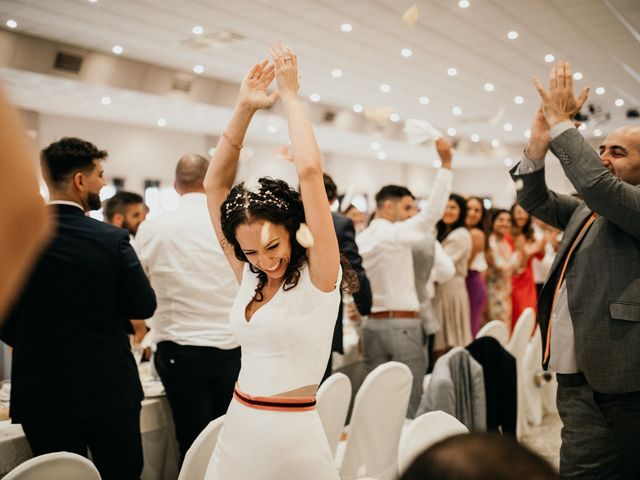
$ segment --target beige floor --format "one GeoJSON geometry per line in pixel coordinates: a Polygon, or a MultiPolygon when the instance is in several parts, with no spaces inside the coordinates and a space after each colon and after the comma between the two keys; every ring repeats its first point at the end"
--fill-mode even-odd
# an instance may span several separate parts
{"type": "Polygon", "coordinates": [[[557,469],[559,468],[559,454],[561,442],[560,432],[562,427],[561,421],[557,413],[550,413],[545,416],[541,425],[532,427],[530,433],[523,438],[523,443],[545,458],[557,469]]]}

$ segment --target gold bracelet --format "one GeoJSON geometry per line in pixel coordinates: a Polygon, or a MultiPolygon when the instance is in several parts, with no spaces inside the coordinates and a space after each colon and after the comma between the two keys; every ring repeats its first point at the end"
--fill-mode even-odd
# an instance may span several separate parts
{"type": "Polygon", "coordinates": [[[222,133],[224,138],[226,139],[229,144],[237,150],[240,151],[243,147],[243,145],[236,142],[225,132],[223,131],[222,133]]]}

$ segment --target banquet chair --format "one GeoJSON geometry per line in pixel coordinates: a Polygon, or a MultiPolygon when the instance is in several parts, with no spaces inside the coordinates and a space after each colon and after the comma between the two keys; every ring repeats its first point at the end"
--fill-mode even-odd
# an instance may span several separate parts
{"type": "Polygon", "coordinates": [[[486,337],[487,336],[495,338],[505,348],[509,339],[509,333],[508,329],[506,325],[503,321],[499,320],[492,320],[486,324],[480,329],[476,335],[476,338],[486,337]]]}
{"type": "Polygon", "coordinates": [[[535,322],[535,311],[531,308],[526,308],[522,313],[518,319],[511,337],[506,349],[516,360],[517,384],[517,413],[516,436],[519,440],[528,432],[527,411],[527,403],[525,399],[525,389],[526,375],[524,362],[527,346],[529,343],[535,322]]]}
{"type": "Polygon", "coordinates": [[[365,476],[380,480],[388,480],[395,479],[397,474],[397,448],[405,418],[412,386],[412,374],[407,366],[398,362],[388,362],[379,366],[369,373],[356,395],[343,459],[340,469],[341,480],[352,480],[365,476]]]}
{"type": "Polygon", "coordinates": [[[454,417],[442,411],[433,411],[421,415],[412,421],[408,428],[404,431],[399,443],[398,452],[398,464],[400,475],[405,471],[417,456],[432,445],[451,436],[459,434],[468,433],[469,431],[463,424],[454,417]]]}
{"type": "Polygon", "coordinates": [[[543,390],[546,386],[547,382],[543,380],[538,376],[541,371],[542,355],[541,333],[539,326],[536,326],[534,334],[527,345],[523,363],[525,376],[524,379],[524,387],[527,417],[529,423],[536,426],[542,424],[543,412],[543,390]]]}
{"type": "Polygon", "coordinates": [[[225,419],[225,414],[210,422],[204,430],[200,433],[186,453],[178,478],[178,480],[200,480],[204,479],[207,468],[225,419]]]}
{"type": "Polygon", "coordinates": [[[67,452],[56,452],[35,457],[23,463],[15,468],[2,478],[5,480],[40,480],[44,479],[51,480],[101,480],[99,472],[91,461],[80,455],[67,452]]]}
{"type": "Polygon", "coordinates": [[[348,377],[340,372],[332,375],[323,382],[317,391],[316,400],[316,408],[322,424],[333,456],[335,456],[336,449],[340,439],[341,434],[344,428],[351,399],[352,389],[351,383],[348,377]]]}

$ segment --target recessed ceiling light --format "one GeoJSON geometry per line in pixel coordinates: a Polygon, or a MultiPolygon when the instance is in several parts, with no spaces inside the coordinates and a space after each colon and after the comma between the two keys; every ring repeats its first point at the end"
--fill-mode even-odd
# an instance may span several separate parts
{"type": "Polygon", "coordinates": [[[508,39],[512,40],[517,39],[519,35],[518,34],[516,31],[509,31],[507,35],[508,39]]]}
{"type": "Polygon", "coordinates": [[[309,99],[313,102],[318,102],[322,99],[321,98],[320,94],[316,93],[312,93],[311,95],[310,93],[309,99]]]}
{"type": "Polygon", "coordinates": [[[372,142],[370,146],[373,151],[377,151],[381,149],[381,145],[379,142],[375,141],[373,142],[372,142]]]}
{"type": "Polygon", "coordinates": [[[123,53],[123,47],[119,45],[116,45],[112,47],[112,52],[115,54],[119,55],[123,53]]]}
{"type": "Polygon", "coordinates": [[[457,130],[455,128],[451,127],[447,129],[447,134],[450,136],[455,136],[457,134],[457,130]]]}
{"type": "Polygon", "coordinates": [[[354,104],[353,107],[353,111],[357,113],[361,113],[365,110],[364,109],[363,105],[359,104],[354,104]]]}
{"type": "Polygon", "coordinates": [[[529,129],[525,130],[524,135],[526,138],[530,138],[531,136],[531,131],[532,130],[529,129]]]}
{"type": "Polygon", "coordinates": [[[463,9],[465,9],[469,7],[470,6],[470,2],[467,0],[460,0],[458,3],[459,7],[463,9]]]}
{"type": "Polygon", "coordinates": [[[491,146],[495,148],[498,148],[500,145],[500,141],[497,139],[492,139],[491,142],[491,146]]]}
{"type": "Polygon", "coordinates": [[[480,139],[479,135],[474,133],[474,134],[471,135],[470,138],[472,142],[476,143],[480,141],[480,139]]]}
{"type": "Polygon", "coordinates": [[[545,62],[550,63],[554,61],[555,60],[555,56],[551,54],[546,54],[544,58],[545,62]]]}
{"type": "Polygon", "coordinates": [[[508,132],[512,131],[513,127],[511,123],[505,123],[503,126],[504,130],[508,132]]]}
{"type": "Polygon", "coordinates": [[[574,80],[581,80],[583,78],[583,74],[580,72],[575,72],[573,75],[574,80]]]}
{"type": "Polygon", "coordinates": [[[278,126],[273,124],[269,124],[267,127],[268,132],[272,133],[276,133],[278,130],[278,126]]]}
{"type": "Polygon", "coordinates": [[[390,121],[395,123],[400,121],[400,115],[396,113],[391,113],[389,117],[390,121]]]}
{"type": "Polygon", "coordinates": [[[331,76],[334,78],[339,78],[343,76],[343,71],[340,69],[336,69],[338,68],[331,70],[331,76]]]}
{"type": "Polygon", "coordinates": [[[600,137],[602,135],[602,131],[599,129],[594,129],[594,133],[593,131],[595,137],[600,137]]]}
{"type": "Polygon", "coordinates": [[[461,107],[457,106],[454,106],[452,109],[452,113],[455,115],[460,115],[462,114],[462,110],[461,107]]]}
{"type": "Polygon", "coordinates": [[[197,66],[196,64],[193,68],[194,73],[198,74],[202,74],[204,71],[204,66],[199,64],[197,66]]]}
{"type": "Polygon", "coordinates": [[[435,159],[432,163],[433,167],[436,168],[440,168],[442,165],[442,163],[440,159],[435,159]]]}
{"type": "Polygon", "coordinates": [[[196,35],[200,35],[203,34],[204,30],[202,26],[194,26],[192,29],[192,33],[196,35]]]}
{"type": "Polygon", "coordinates": [[[112,103],[112,99],[108,96],[105,96],[101,98],[101,104],[104,105],[109,105],[112,103]]]}
{"type": "Polygon", "coordinates": [[[352,25],[348,23],[343,23],[340,28],[342,32],[351,32],[352,30],[352,25]]]}
{"type": "Polygon", "coordinates": [[[210,147],[208,150],[208,154],[211,158],[214,155],[215,151],[215,147],[210,147]]]}
{"type": "Polygon", "coordinates": [[[625,103],[623,99],[619,98],[614,101],[616,102],[614,102],[617,107],[620,107],[624,105],[625,103]]]}
{"type": "Polygon", "coordinates": [[[98,0],[89,0],[90,3],[97,3],[98,0]]]}
{"type": "Polygon", "coordinates": [[[504,161],[505,166],[510,167],[514,166],[513,165],[513,160],[510,158],[506,158],[504,161]]]}
{"type": "Polygon", "coordinates": [[[518,105],[520,105],[524,103],[524,100],[522,96],[515,96],[514,98],[514,102],[518,105]]]}
{"type": "Polygon", "coordinates": [[[387,159],[387,155],[386,152],[380,150],[380,151],[377,152],[377,158],[381,160],[383,160],[387,159]]]}
{"type": "Polygon", "coordinates": [[[401,55],[404,57],[411,57],[412,55],[412,50],[408,48],[403,48],[401,51],[401,55]]]}
{"type": "Polygon", "coordinates": [[[387,93],[391,91],[391,86],[388,84],[384,83],[379,86],[379,88],[380,92],[387,93]]]}
{"type": "Polygon", "coordinates": [[[18,25],[16,21],[12,19],[11,19],[6,22],[6,26],[13,29],[17,27],[18,25]]]}
{"type": "Polygon", "coordinates": [[[598,87],[595,89],[595,93],[598,95],[603,95],[605,92],[606,91],[604,87],[598,87]]]}
{"type": "Polygon", "coordinates": [[[419,96],[419,103],[422,105],[427,105],[431,102],[430,101],[429,97],[425,96],[421,96],[420,98],[419,96]]]}
{"type": "Polygon", "coordinates": [[[490,92],[494,91],[494,87],[495,88],[493,84],[488,82],[489,83],[485,83],[484,88],[484,89],[486,92],[490,92]]]}
{"type": "Polygon", "coordinates": [[[587,129],[587,124],[585,123],[583,123],[577,128],[581,131],[583,131],[587,129]]]}
{"type": "Polygon", "coordinates": [[[449,67],[447,71],[447,74],[450,76],[456,76],[458,73],[457,69],[454,67],[449,67]]]}
{"type": "Polygon", "coordinates": [[[165,127],[167,124],[167,119],[165,118],[159,118],[157,121],[157,125],[160,127],[165,127]]]}

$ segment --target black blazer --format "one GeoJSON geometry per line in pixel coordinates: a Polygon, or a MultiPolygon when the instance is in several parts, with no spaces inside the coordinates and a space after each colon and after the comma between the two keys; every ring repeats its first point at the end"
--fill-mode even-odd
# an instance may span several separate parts
{"type": "Polygon", "coordinates": [[[143,396],[136,365],[130,349],[126,328],[130,318],[144,319],[152,316],[156,307],[155,295],[129,242],[128,232],[85,216],[79,208],[69,205],[55,205],[56,230],[54,237],[42,255],[5,323],[0,338],[14,348],[12,367],[11,416],[15,423],[86,419],[125,411],[139,404],[143,396]]]}
{"type": "MultiPolygon", "coordinates": [[[[359,311],[363,315],[367,315],[371,312],[372,298],[371,288],[362,263],[355,240],[355,231],[353,223],[351,219],[338,213],[332,212],[333,221],[339,245],[340,254],[347,259],[358,276],[360,285],[360,290],[353,295],[355,303],[359,311]]],[[[343,329],[342,325],[343,311],[343,306],[341,301],[340,303],[337,320],[334,330],[334,334],[332,344],[332,351],[344,353],[343,346],[343,329]]]]}

